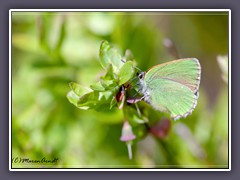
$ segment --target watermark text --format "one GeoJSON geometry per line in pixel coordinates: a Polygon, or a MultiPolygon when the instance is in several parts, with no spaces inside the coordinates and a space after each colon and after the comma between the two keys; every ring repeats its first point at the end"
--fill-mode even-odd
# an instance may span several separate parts
{"type": "Polygon", "coordinates": [[[17,157],[13,157],[12,159],[12,163],[17,164],[56,164],[58,160],[58,158],[48,159],[44,157],[40,159],[33,159],[27,158],[17,157]]]}

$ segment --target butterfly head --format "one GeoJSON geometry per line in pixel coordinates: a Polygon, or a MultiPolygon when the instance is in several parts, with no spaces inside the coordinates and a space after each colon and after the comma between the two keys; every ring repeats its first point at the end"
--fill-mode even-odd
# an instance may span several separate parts
{"type": "Polygon", "coordinates": [[[137,73],[137,75],[139,79],[139,80],[143,80],[145,76],[146,73],[142,71],[139,73],[137,73]]]}

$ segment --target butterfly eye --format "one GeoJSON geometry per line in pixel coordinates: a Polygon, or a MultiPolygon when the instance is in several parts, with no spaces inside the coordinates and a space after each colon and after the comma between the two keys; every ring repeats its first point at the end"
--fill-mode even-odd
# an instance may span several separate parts
{"type": "Polygon", "coordinates": [[[140,79],[143,79],[145,74],[144,72],[140,72],[138,75],[139,80],[140,79]]]}

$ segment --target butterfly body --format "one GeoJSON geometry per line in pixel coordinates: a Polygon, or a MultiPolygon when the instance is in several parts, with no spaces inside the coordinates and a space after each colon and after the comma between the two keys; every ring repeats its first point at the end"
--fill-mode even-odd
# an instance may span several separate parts
{"type": "Polygon", "coordinates": [[[158,65],[151,68],[146,73],[142,72],[139,75],[139,83],[140,87],[139,92],[143,94],[143,100],[150,104],[156,109],[160,111],[165,111],[170,112],[171,116],[175,120],[179,118],[184,117],[192,113],[192,112],[196,106],[198,97],[198,90],[200,82],[201,71],[201,67],[199,61],[195,58],[187,58],[185,59],[181,59],[158,65]]]}

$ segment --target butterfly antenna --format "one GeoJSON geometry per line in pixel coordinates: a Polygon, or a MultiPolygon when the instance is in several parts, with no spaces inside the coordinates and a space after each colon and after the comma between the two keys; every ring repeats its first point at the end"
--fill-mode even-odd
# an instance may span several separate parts
{"type": "Polygon", "coordinates": [[[141,72],[143,71],[139,68],[137,67],[133,67],[136,69],[141,72]]]}
{"type": "MultiPolygon", "coordinates": [[[[133,67],[136,69],[141,72],[143,71],[137,67],[133,67]]],[[[122,62],[125,63],[126,63],[126,60],[125,59],[121,59],[122,62]]]]}
{"type": "Polygon", "coordinates": [[[122,62],[125,63],[126,63],[126,60],[125,59],[121,59],[122,62]]]}

